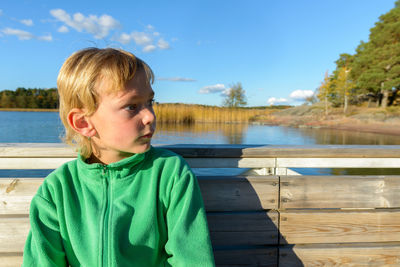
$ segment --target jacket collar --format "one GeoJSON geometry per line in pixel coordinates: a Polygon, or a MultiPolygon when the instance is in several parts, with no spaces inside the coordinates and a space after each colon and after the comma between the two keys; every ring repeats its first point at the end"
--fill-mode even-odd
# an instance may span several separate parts
{"type": "Polygon", "coordinates": [[[113,163],[106,165],[99,163],[94,163],[90,164],[86,162],[84,158],[79,154],[77,161],[78,166],[78,170],[86,177],[110,177],[123,178],[135,174],[137,171],[139,166],[144,162],[146,157],[151,153],[154,148],[151,145],[150,149],[143,153],[135,154],[129,157],[113,163]]]}

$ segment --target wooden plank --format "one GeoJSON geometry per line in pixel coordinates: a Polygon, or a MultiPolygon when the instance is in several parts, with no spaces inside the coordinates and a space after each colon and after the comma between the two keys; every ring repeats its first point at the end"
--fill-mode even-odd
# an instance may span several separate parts
{"type": "MultiPolygon", "coordinates": [[[[267,212],[247,213],[207,214],[213,246],[253,245],[278,244],[278,230],[277,226],[278,220],[278,215],[276,211],[267,212]]],[[[22,252],[27,235],[29,231],[29,217],[27,216],[0,216],[0,253],[7,252],[22,252]]]]}
{"type": "Polygon", "coordinates": [[[275,159],[271,158],[185,158],[188,164],[193,168],[211,168],[209,167],[216,168],[256,168],[275,167],[275,159]]]}
{"type": "Polygon", "coordinates": [[[280,207],[284,209],[293,208],[400,208],[400,199],[399,195],[400,189],[400,176],[281,176],[281,184],[280,207]]]}
{"type": "Polygon", "coordinates": [[[399,168],[400,164],[400,158],[380,158],[372,157],[370,158],[277,158],[276,163],[276,167],[283,168],[399,168]]]}
{"type": "Polygon", "coordinates": [[[278,213],[274,210],[269,212],[225,213],[208,213],[207,216],[211,238],[213,246],[257,245],[263,245],[278,244],[278,213]]]}
{"type": "Polygon", "coordinates": [[[260,157],[271,158],[277,157],[290,158],[340,158],[344,157],[355,158],[366,158],[370,157],[383,158],[400,158],[400,146],[396,145],[386,145],[382,146],[372,145],[207,145],[209,144],[199,145],[190,144],[186,145],[176,145],[162,146],[186,157],[212,157],[252,157],[256,158],[260,157]]]}
{"type": "Polygon", "coordinates": [[[0,158],[0,169],[55,169],[67,162],[73,160],[72,158],[0,158]]]}
{"type": "Polygon", "coordinates": [[[16,179],[0,179],[0,215],[9,214],[28,214],[31,200],[44,179],[40,178],[20,178],[16,179]]]}
{"type": "Polygon", "coordinates": [[[364,267],[400,266],[400,244],[380,243],[375,243],[373,244],[356,244],[346,245],[340,244],[324,245],[297,245],[293,247],[289,246],[284,246],[279,249],[279,260],[280,266],[291,266],[295,267],[310,266],[357,266],[364,267]]]}
{"type": "Polygon", "coordinates": [[[256,211],[270,209],[278,209],[279,182],[277,176],[265,176],[231,177],[221,177],[199,177],[199,183],[204,201],[205,205],[207,211],[256,211]]]}
{"type": "Polygon", "coordinates": [[[0,253],[19,253],[23,252],[24,245],[30,228],[29,221],[29,216],[15,216],[17,217],[0,216],[0,253]]]}
{"type": "Polygon", "coordinates": [[[364,242],[394,242],[400,240],[400,210],[396,209],[388,209],[386,210],[357,210],[353,211],[347,210],[317,211],[281,211],[280,220],[280,230],[282,237],[279,243],[283,244],[335,243],[364,242]]]}
{"type": "Polygon", "coordinates": [[[266,247],[264,248],[257,248],[241,249],[219,250],[214,250],[214,256],[217,267],[233,267],[252,266],[273,267],[277,266],[277,262],[278,254],[277,248],[273,247],[266,247]]]}
{"type": "MultiPolygon", "coordinates": [[[[204,144],[202,145],[189,144],[185,145],[154,145],[157,147],[162,147],[173,151],[185,157],[192,158],[202,157],[209,158],[238,158],[242,157],[259,158],[273,158],[277,157],[286,158],[400,158],[400,146],[396,145],[235,145],[231,144],[225,145],[216,145],[204,144]]],[[[76,153],[73,148],[60,143],[0,143],[0,157],[76,157],[76,153]]]]}
{"type": "MultiPolygon", "coordinates": [[[[206,208],[207,211],[228,211],[255,210],[277,209],[279,189],[277,176],[243,177],[230,177],[199,177],[199,182],[206,208]]],[[[17,179],[0,179],[0,214],[28,214],[31,199],[44,179],[42,178],[19,178],[17,179]]]]}
{"type": "MultiPolygon", "coordinates": [[[[303,158],[299,159],[295,158],[280,158],[276,159],[270,158],[187,158],[186,160],[192,168],[263,168],[274,167],[276,166],[280,168],[305,168],[309,167],[320,168],[398,168],[400,165],[400,158],[369,158],[365,159],[349,158],[340,158],[335,159],[329,158],[303,158]]],[[[0,169],[54,169],[69,161],[73,160],[73,158],[0,158],[0,169]]]]}
{"type": "Polygon", "coordinates": [[[35,157],[33,158],[50,157],[61,157],[76,158],[77,154],[74,148],[62,143],[0,143],[0,158],[17,158],[19,157],[24,158],[35,157]]]}
{"type": "MultiPolygon", "coordinates": [[[[250,168],[275,167],[275,159],[253,158],[241,158],[243,159],[235,158],[216,158],[212,159],[204,158],[190,158],[185,159],[192,168],[250,168]]],[[[0,158],[0,169],[54,169],[69,161],[73,160],[73,158],[0,158]]]]}
{"type": "Polygon", "coordinates": [[[20,253],[0,253],[0,262],[2,267],[12,267],[21,266],[22,264],[23,259],[22,252],[20,253]]]}

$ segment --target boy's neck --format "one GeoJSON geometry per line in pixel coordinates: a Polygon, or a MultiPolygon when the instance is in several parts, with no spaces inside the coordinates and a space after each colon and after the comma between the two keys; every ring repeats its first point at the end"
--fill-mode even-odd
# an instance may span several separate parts
{"type": "Polygon", "coordinates": [[[117,162],[125,158],[132,156],[134,154],[128,153],[121,154],[115,155],[106,155],[109,153],[103,152],[99,155],[95,155],[95,153],[92,153],[92,154],[87,160],[89,164],[95,163],[99,163],[105,165],[111,164],[112,163],[117,162]]]}

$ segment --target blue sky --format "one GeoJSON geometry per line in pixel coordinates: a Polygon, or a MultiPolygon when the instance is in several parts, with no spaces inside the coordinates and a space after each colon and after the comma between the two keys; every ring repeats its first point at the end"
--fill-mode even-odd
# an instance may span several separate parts
{"type": "Polygon", "coordinates": [[[172,102],[221,105],[224,95],[234,83],[240,82],[245,90],[249,106],[276,104],[301,104],[303,98],[319,86],[327,69],[330,73],[335,67],[334,61],[338,59],[341,53],[353,53],[361,40],[368,41],[369,30],[380,16],[394,7],[394,0],[284,0],[276,1],[268,0],[240,1],[236,0],[168,1],[74,1],[42,1],[2,0],[0,6],[0,90],[7,89],[14,90],[18,87],[35,88],[45,88],[56,87],[56,78],[63,61],[76,50],[91,46],[124,48],[143,59],[152,67],[157,79],[152,87],[156,93],[156,101],[163,103],[172,102]]]}

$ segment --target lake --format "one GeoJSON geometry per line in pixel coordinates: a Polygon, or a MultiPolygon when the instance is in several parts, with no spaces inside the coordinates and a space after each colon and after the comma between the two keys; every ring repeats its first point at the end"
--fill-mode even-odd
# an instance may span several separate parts
{"type": "MultiPolygon", "coordinates": [[[[260,144],[283,145],[335,144],[352,145],[356,144],[365,145],[400,145],[400,136],[393,136],[389,135],[340,130],[301,128],[296,128],[279,126],[236,124],[220,124],[204,123],[206,124],[184,125],[157,125],[156,133],[153,139],[153,144],[260,144]]],[[[0,142],[5,143],[18,143],[29,142],[38,143],[42,142],[59,143],[63,134],[63,127],[57,112],[18,112],[0,111],[0,142]]]]}
{"type": "MultiPolygon", "coordinates": [[[[324,129],[298,128],[279,126],[236,124],[220,124],[204,123],[206,124],[184,125],[157,125],[157,130],[152,142],[154,144],[246,144],[279,145],[301,145],[324,144],[357,145],[400,145],[400,136],[393,136],[389,135],[340,130],[324,129]]],[[[63,134],[63,127],[57,112],[16,112],[0,111],[0,143],[19,143],[28,142],[39,143],[44,142],[59,143],[63,134]]],[[[295,169],[299,172],[305,174],[326,174],[330,173],[341,174],[400,174],[400,169],[334,169],[295,169]]]]}

